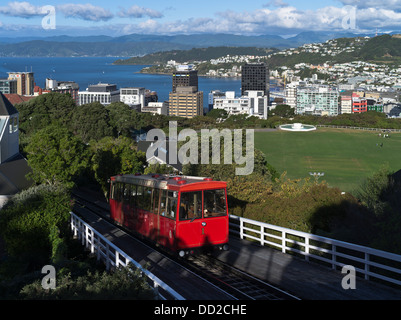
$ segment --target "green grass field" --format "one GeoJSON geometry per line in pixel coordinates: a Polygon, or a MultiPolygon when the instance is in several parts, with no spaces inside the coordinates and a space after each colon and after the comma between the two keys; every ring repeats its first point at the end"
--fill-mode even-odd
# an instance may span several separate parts
{"type": "Polygon", "coordinates": [[[319,180],[325,180],[330,186],[337,187],[344,191],[351,192],[357,188],[364,179],[384,166],[393,171],[401,170],[401,133],[392,133],[389,138],[378,137],[379,132],[370,131],[319,128],[315,131],[309,132],[288,132],[279,130],[274,132],[255,132],[255,148],[260,149],[266,156],[267,161],[281,173],[286,171],[289,178],[293,179],[310,177],[309,172],[325,172],[325,176],[319,180]]]}

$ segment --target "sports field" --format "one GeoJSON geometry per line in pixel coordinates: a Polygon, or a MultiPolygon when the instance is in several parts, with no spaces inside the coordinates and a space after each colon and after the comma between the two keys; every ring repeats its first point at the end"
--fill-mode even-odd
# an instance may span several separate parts
{"type": "Polygon", "coordinates": [[[319,128],[315,131],[309,132],[290,132],[278,130],[273,132],[255,132],[255,148],[260,149],[266,156],[268,162],[280,173],[287,171],[287,176],[293,179],[310,177],[309,172],[324,172],[324,177],[319,179],[327,181],[330,186],[338,187],[344,191],[351,192],[356,189],[365,178],[384,166],[388,166],[389,170],[396,171],[401,170],[401,133],[391,133],[388,138],[379,137],[380,132],[370,131],[319,128]]]}

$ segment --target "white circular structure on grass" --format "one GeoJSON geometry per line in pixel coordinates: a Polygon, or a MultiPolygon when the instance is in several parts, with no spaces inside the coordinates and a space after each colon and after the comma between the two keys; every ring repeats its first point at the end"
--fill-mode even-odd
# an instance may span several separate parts
{"type": "Polygon", "coordinates": [[[281,125],[278,127],[282,130],[286,131],[301,132],[305,132],[312,131],[316,130],[316,127],[311,125],[305,125],[301,123],[296,123],[292,124],[289,124],[281,125]]]}

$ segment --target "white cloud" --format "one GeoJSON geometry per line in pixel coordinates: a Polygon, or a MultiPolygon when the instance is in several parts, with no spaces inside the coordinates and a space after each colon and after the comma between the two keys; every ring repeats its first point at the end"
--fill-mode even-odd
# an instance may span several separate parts
{"type": "Polygon", "coordinates": [[[396,11],[400,11],[401,9],[401,1],[397,0],[379,0],[381,1],[373,0],[340,0],[341,3],[345,5],[349,5],[354,6],[360,9],[366,9],[370,8],[375,9],[386,9],[396,11]]]}
{"type": "Polygon", "coordinates": [[[30,18],[36,16],[43,15],[42,11],[42,7],[33,5],[28,2],[23,2],[13,1],[15,2],[10,2],[5,6],[1,6],[0,9],[0,13],[8,16],[26,18],[30,18]]]}
{"type": "Polygon", "coordinates": [[[133,6],[127,9],[123,9],[117,14],[121,17],[125,17],[140,18],[147,16],[151,18],[162,18],[163,16],[164,15],[160,12],[149,8],[140,7],[136,5],[133,5],[133,6]]]}
{"type": "Polygon", "coordinates": [[[112,19],[114,15],[110,11],[98,6],[95,6],[91,4],[74,4],[70,3],[70,4],[57,5],[57,12],[60,11],[64,14],[65,17],[70,18],[68,17],[74,18],[81,19],[89,21],[106,21],[112,19]]]}
{"type": "MultiPolygon", "coordinates": [[[[65,17],[71,17],[91,21],[106,21],[111,19],[113,15],[110,11],[98,6],[95,6],[91,4],[74,4],[70,3],[56,6],[56,13],[60,12],[64,14],[65,17]]],[[[5,6],[0,6],[0,14],[13,17],[28,18],[45,15],[48,13],[43,9],[47,6],[36,6],[26,1],[22,2],[14,1],[15,2],[10,2],[5,6]]]]}

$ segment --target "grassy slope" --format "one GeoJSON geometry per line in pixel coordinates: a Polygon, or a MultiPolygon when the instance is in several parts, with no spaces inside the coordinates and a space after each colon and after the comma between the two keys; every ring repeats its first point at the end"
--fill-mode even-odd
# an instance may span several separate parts
{"type": "Polygon", "coordinates": [[[391,170],[397,171],[401,169],[401,134],[391,134],[390,138],[378,137],[378,133],[361,131],[332,129],[318,129],[317,131],[301,133],[280,131],[274,132],[255,132],[255,147],[265,153],[267,160],[280,172],[287,171],[288,178],[301,178],[308,177],[310,172],[325,172],[324,180],[328,182],[330,186],[335,186],[345,191],[351,192],[357,188],[363,179],[370,175],[384,165],[388,165],[391,170]],[[382,142],[384,147],[379,147],[382,142]]]}

